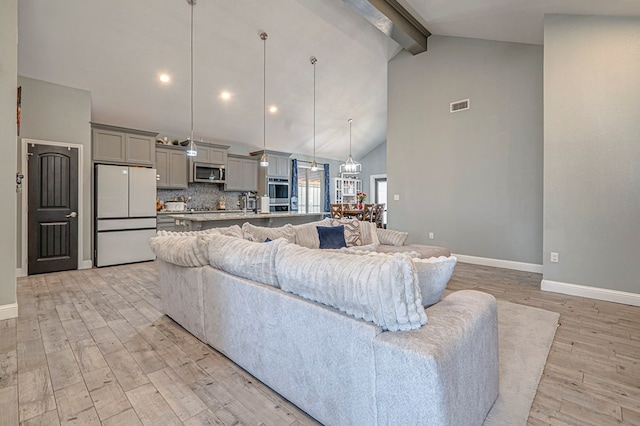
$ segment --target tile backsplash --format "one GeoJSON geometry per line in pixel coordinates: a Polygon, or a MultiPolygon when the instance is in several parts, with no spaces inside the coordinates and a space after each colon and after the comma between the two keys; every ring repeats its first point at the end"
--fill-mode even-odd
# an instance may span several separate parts
{"type": "Polygon", "coordinates": [[[237,192],[231,191],[227,192],[221,190],[222,186],[217,184],[199,183],[190,183],[187,189],[157,189],[157,195],[161,202],[176,200],[181,196],[191,197],[187,202],[187,209],[202,210],[215,210],[217,202],[223,197],[226,201],[226,210],[238,209],[241,192],[237,192]]]}

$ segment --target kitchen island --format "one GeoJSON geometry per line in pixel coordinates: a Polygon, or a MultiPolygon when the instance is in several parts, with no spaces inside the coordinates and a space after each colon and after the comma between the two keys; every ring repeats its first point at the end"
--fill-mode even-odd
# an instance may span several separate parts
{"type": "Polygon", "coordinates": [[[329,213],[306,213],[290,212],[256,213],[248,211],[246,212],[226,212],[206,213],[176,214],[170,215],[174,220],[174,231],[196,231],[206,229],[236,225],[242,226],[245,221],[257,226],[278,227],[287,224],[291,224],[295,225],[320,220],[329,213]]]}

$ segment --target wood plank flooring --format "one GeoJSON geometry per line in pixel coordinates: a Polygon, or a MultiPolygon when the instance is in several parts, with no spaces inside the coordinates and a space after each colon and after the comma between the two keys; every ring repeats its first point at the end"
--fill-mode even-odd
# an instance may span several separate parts
{"type": "MultiPolygon", "coordinates": [[[[317,424],[314,420],[220,354],[199,341],[161,313],[156,264],[149,263],[32,276],[18,279],[19,318],[0,321],[0,425],[104,424],[109,425],[198,425],[207,424],[304,425],[317,424]]],[[[532,425],[600,425],[619,424],[640,425],[640,308],[539,291],[541,275],[459,263],[448,290],[475,289],[491,293],[499,299],[559,312],[561,324],[554,340],[528,421],[532,425]]]]}

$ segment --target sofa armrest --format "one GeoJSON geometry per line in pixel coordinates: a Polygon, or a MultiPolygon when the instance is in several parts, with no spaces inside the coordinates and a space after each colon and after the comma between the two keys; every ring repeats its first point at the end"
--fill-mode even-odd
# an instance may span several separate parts
{"type": "Polygon", "coordinates": [[[379,424],[480,425],[498,396],[498,349],[497,306],[495,298],[488,294],[470,290],[464,290],[453,293],[427,310],[428,324],[419,329],[406,332],[384,332],[374,338],[374,350],[376,366],[376,393],[379,424]]]}

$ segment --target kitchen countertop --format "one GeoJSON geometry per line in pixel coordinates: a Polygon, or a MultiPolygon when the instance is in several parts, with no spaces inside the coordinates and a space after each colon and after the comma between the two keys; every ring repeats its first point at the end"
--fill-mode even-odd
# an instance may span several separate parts
{"type": "Polygon", "coordinates": [[[175,211],[163,210],[157,211],[157,215],[180,215],[203,214],[208,214],[231,213],[241,213],[244,211],[237,209],[239,210],[199,210],[175,211]]]}
{"type": "Polygon", "coordinates": [[[197,222],[219,221],[252,218],[287,218],[296,217],[321,216],[328,213],[319,212],[317,213],[280,212],[266,213],[264,214],[247,211],[246,213],[241,211],[217,211],[213,213],[194,212],[189,214],[174,214],[170,216],[176,219],[197,222]]]}

